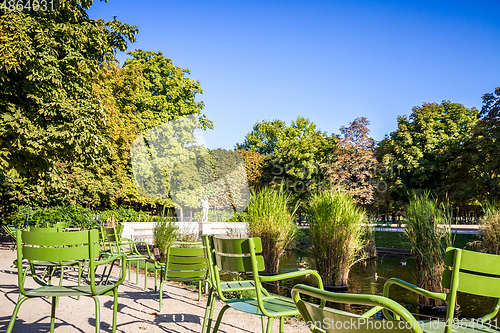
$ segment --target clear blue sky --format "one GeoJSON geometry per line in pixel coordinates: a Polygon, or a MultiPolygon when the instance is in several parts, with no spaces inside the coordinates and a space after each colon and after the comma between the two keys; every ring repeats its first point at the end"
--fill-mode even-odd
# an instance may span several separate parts
{"type": "MultiPolygon", "coordinates": [[[[205,135],[208,147],[232,149],[237,142],[241,143],[257,121],[281,119],[288,123],[300,116],[307,117],[328,133],[339,133],[339,128],[358,117],[365,116],[370,120],[371,135],[378,141],[397,128],[397,115],[410,115],[413,106],[446,100],[481,109],[481,96],[500,85],[500,1],[299,1],[147,1],[109,0],[109,2],[96,2],[89,11],[90,17],[111,20],[115,15],[119,21],[140,27],[137,42],[129,45],[129,51],[136,48],[162,52],[177,66],[191,70],[190,79],[199,80],[204,93],[197,98],[205,102],[205,112],[216,128],[205,135]]],[[[127,56],[121,53],[118,58],[123,62],[127,56]]]]}

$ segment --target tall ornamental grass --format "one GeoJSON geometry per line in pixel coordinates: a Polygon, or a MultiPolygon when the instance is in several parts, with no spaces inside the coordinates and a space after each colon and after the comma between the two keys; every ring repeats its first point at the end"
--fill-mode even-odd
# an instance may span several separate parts
{"type": "Polygon", "coordinates": [[[164,221],[156,223],[153,232],[154,238],[154,242],[160,253],[166,253],[169,245],[173,242],[176,241],[179,235],[179,227],[172,221],[164,221]]]}
{"type": "Polygon", "coordinates": [[[342,190],[320,192],[313,195],[310,200],[308,210],[310,221],[311,255],[322,278],[325,286],[343,286],[347,285],[350,268],[356,262],[364,257],[364,248],[366,241],[364,236],[365,232],[361,223],[367,222],[365,211],[357,205],[352,196],[342,190]]]}
{"type": "MultiPolygon", "coordinates": [[[[441,280],[444,269],[444,262],[443,255],[447,246],[451,246],[450,220],[445,210],[440,207],[437,202],[429,197],[429,192],[419,196],[414,193],[411,197],[407,207],[406,218],[406,234],[409,240],[410,247],[415,258],[416,264],[418,283],[419,287],[435,292],[443,292],[443,288],[441,284],[441,280]]],[[[419,301],[420,305],[434,307],[444,305],[441,301],[419,296],[419,301]]]]}
{"type": "Polygon", "coordinates": [[[484,215],[479,219],[479,225],[482,232],[480,242],[483,251],[493,254],[500,255],[500,203],[489,203],[483,206],[483,211],[484,215]]]}
{"type": "Polygon", "coordinates": [[[267,187],[263,187],[260,191],[252,192],[245,216],[247,223],[248,235],[251,237],[260,237],[262,242],[263,248],[262,254],[265,261],[265,272],[270,273],[277,273],[280,260],[285,250],[293,241],[297,234],[298,229],[294,221],[294,216],[296,208],[290,210],[290,197],[282,188],[278,189],[267,187]]]}

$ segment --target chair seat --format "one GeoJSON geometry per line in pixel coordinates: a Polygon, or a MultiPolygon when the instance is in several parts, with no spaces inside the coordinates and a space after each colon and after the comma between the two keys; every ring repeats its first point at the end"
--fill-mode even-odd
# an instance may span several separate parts
{"type": "MultiPolygon", "coordinates": [[[[477,320],[461,319],[457,319],[457,321],[452,324],[452,332],[471,333],[499,333],[500,329],[492,325],[486,323],[480,324],[477,320]]],[[[427,321],[419,322],[420,327],[421,327],[423,332],[430,333],[440,333],[444,332],[445,328],[445,321],[443,320],[439,321],[427,321]]]]}
{"type": "MultiPolygon", "coordinates": [[[[45,286],[40,288],[34,289],[26,292],[26,296],[31,297],[45,297],[84,296],[92,296],[92,292],[90,286],[45,286]]],[[[111,287],[109,286],[95,286],[96,292],[101,295],[102,291],[111,287]]]]}
{"type": "Polygon", "coordinates": [[[76,265],[80,262],[78,261],[33,261],[33,265],[38,266],[61,266],[76,265]]]}
{"type": "MultiPolygon", "coordinates": [[[[285,315],[295,315],[299,314],[299,313],[292,300],[292,299],[281,297],[272,297],[263,297],[263,303],[265,308],[268,312],[283,315],[285,312],[285,315]]],[[[257,298],[244,298],[227,300],[226,304],[235,309],[244,312],[257,315],[263,315],[259,308],[257,298]]]]}

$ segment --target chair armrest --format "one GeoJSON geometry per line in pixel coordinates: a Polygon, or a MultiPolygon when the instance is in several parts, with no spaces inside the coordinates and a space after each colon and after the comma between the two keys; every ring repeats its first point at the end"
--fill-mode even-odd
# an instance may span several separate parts
{"type": "Polygon", "coordinates": [[[149,245],[144,241],[139,240],[135,241],[131,239],[125,238],[121,238],[121,240],[119,244],[120,246],[123,245],[130,245],[132,250],[132,246],[134,251],[138,252],[137,247],[136,249],[136,244],[140,244],[141,243],[145,244],[148,253],[148,257],[151,259],[154,259],[154,257],[152,257],[150,252],[149,245]]]}
{"type": "Polygon", "coordinates": [[[376,295],[350,294],[329,292],[309,286],[298,284],[292,288],[292,297],[295,304],[301,302],[300,294],[306,295],[323,300],[338,303],[364,305],[385,308],[399,315],[405,321],[411,323],[412,330],[416,333],[420,333],[423,331],[418,324],[418,322],[410,312],[401,305],[393,300],[382,296],[376,295]]]}
{"type": "MultiPolygon", "coordinates": [[[[113,289],[116,288],[124,281],[126,273],[125,256],[124,254],[118,254],[103,260],[95,261],[93,262],[94,266],[104,265],[117,260],[122,260],[120,279],[115,283],[111,285],[109,285],[109,287],[97,292],[95,288],[95,279],[94,275],[92,275],[92,279],[94,279],[91,283],[90,285],[92,294],[95,295],[100,295],[104,294],[113,289]]],[[[110,272],[111,274],[111,270],[110,268],[110,272]]]]}
{"type": "MultiPolygon", "coordinates": [[[[443,293],[431,292],[407,282],[396,278],[390,278],[385,282],[383,290],[383,297],[389,297],[389,291],[390,287],[394,284],[420,295],[430,298],[439,300],[446,301],[447,294],[443,293]]],[[[387,309],[383,309],[384,316],[388,319],[393,319],[393,317],[388,313],[387,309]]]]}
{"type": "Polygon", "coordinates": [[[322,280],[319,274],[314,270],[303,270],[299,271],[294,271],[286,273],[276,275],[268,276],[263,276],[259,275],[260,280],[263,282],[272,282],[277,281],[294,278],[301,276],[309,275],[313,275],[316,279],[318,283],[318,287],[319,289],[323,289],[323,285],[322,280]]]}
{"type": "MultiPolygon", "coordinates": [[[[271,282],[288,279],[299,277],[299,276],[312,275],[316,278],[319,290],[323,290],[324,288],[321,277],[316,270],[302,270],[300,271],[294,271],[277,275],[271,276],[259,276],[262,282],[271,282]]],[[[326,303],[325,299],[320,301],[320,307],[324,307],[326,303]]]]}
{"type": "Polygon", "coordinates": [[[107,264],[112,261],[116,261],[117,260],[121,257],[124,261],[125,259],[125,255],[123,254],[117,254],[113,256],[106,259],[95,261],[94,260],[94,265],[97,266],[107,264]]]}
{"type": "Polygon", "coordinates": [[[500,310],[500,299],[497,299],[494,309],[489,313],[486,315],[485,315],[482,317],[481,318],[482,321],[485,322],[491,321],[498,313],[500,310]]]}

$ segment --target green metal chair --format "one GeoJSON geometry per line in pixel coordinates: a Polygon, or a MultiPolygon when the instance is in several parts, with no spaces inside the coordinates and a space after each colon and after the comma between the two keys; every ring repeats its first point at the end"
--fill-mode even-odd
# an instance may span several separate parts
{"type": "Polygon", "coordinates": [[[215,299],[215,295],[224,302],[230,299],[229,295],[234,295],[245,291],[250,292],[255,291],[255,283],[253,279],[248,280],[226,281],[220,281],[220,275],[215,273],[216,260],[213,241],[214,236],[205,234],[201,236],[205,251],[205,256],[208,265],[209,281],[209,285],[210,285],[203,325],[202,332],[205,332],[207,325],[210,329],[213,315],[213,311],[215,299]],[[219,285],[219,290],[215,287],[219,285]]]}
{"type": "MultiPolygon", "coordinates": [[[[449,293],[441,293],[431,292],[396,278],[391,278],[384,283],[383,295],[389,298],[390,286],[396,285],[423,296],[447,302],[447,311],[446,318],[439,323],[442,332],[446,333],[463,331],[498,332],[499,329],[490,325],[483,325],[498,315],[500,308],[500,256],[448,247],[446,251],[444,263],[446,267],[442,279],[442,287],[449,289],[449,293]],[[496,298],[497,300],[495,305],[491,312],[477,319],[454,321],[454,314],[457,297],[457,292],[460,292],[482,296],[496,298]]],[[[383,310],[384,316],[389,319],[393,319],[393,317],[387,310],[383,310]]],[[[426,332],[426,326],[422,329],[426,332]]]]}
{"type": "Polygon", "coordinates": [[[2,228],[6,235],[10,236],[13,242],[13,243],[9,249],[10,250],[15,250],[17,245],[16,240],[16,232],[17,228],[13,226],[6,225],[2,225],[2,228]]]}
{"type": "Polygon", "coordinates": [[[302,284],[298,284],[292,288],[292,298],[299,312],[309,329],[314,333],[332,333],[336,332],[340,333],[365,332],[391,332],[422,333],[422,330],[414,316],[406,309],[396,302],[388,298],[376,295],[362,295],[330,292],[302,284]],[[305,295],[317,299],[330,302],[346,304],[353,304],[371,306],[375,307],[362,315],[358,315],[343,311],[324,307],[324,306],[311,303],[302,299],[300,295],[305,295]],[[369,318],[382,309],[387,309],[398,315],[404,320],[383,320],[369,318]]]}
{"type": "Polygon", "coordinates": [[[96,313],[96,333],[100,332],[100,305],[98,296],[105,295],[112,295],[114,300],[112,332],[116,332],[116,322],[118,299],[118,286],[123,282],[125,275],[124,266],[122,267],[121,276],[116,283],[109,285],[96,285],[95,271],[99,265],[112,264],[117,260],[124,260],[124,254],[119,254],[102,261],[93,260],[99,255],[98,230],[94,230],[70,232],[53,232],[42,234],[31,231],[16,230],[17,249],[18,283],[20,294],[7,329],[7,333],[11,332],[20,307],[27,299],[39,297],[52,297],[52,302],[50,332],[54,332],[56,303],[57,297],[72,296],[85,296],[94,298],[96,313]],[[30,290],[23,289],[28,270],[33,270],[33,261],[75,261],[78,260],[89,260],[89,285],[65,286],[56,286],[48,285],[33,275],[34,281],[42,287],[30,290]],[[29,265],[23,272],[22,259],[28,260],[29,265]]]}
{"type": "Polygon", "coordinates": [[[139,262],[144,262],[145,275],[144,284],[144,288],[147,289],[147,262],[155,263],[155,258],[151,254],[148,245],[142,241],[134,241],[130,239],[121,238],[121,236],[116,227],[104,227],[104,232],[106,235],[108,246],[109,244],[110,255],[121,253],[125,255],[124,265],[128,265],[128,280],[130,280],[131,270],[130,262],[136,262],[136,284],[139,284],[139,262]],[[136,244],[140,244],[142,243],[146,245],[147,255],[141,254],[137,249],[136,244]]]}
{"type": "MultiPolygon", "coordinates": [[[[230,308],[261,316],[262,332],[272,333],[273,318],[280,318],[280,333],[284,332],[284,317],[298,315],[299,313],[292,300],[288,298],[269,294],[262,285],[263,282],[274,282],[306,275],[311,275],[316,278],[319,288],[323,289],[322,280],[318,273],[312,270],[299,271],[270,276],[262,276],[258,274],[265,269],[263,256],[257,254],[262,252],[262,244],[260,238],[226,239],[213,237],[213,254],[216,259],[212,270],[215,278],[214,291],[210,292],[204,321],[208,321],[207,332],[211,329],[211,314],[207,313],[213,311],[213,298],[215,292],[226,304],[219,313],[213,332],[217,332],[224,313],[230,308]],[[243,298],[227,299],[223,298],[224,287],[219,275],[224,271],[235,273],[253,273],[253,291],[256,296],[243,298]],[[268,318],[266,327],[264,317],[268,318]]],[[[250,290],[246,279],[241,286],[242,290],[250,290]]],[[[235,287],[232,291],[238,290],[235,287]]]]}
{"type": "Polygon", "coordinates": [[[160,279],[160,286],[159,311],[162,312],[162,305],[163,285],[169,281],[181,282],[198,281],[198,300],[201,300],[202,282],[208,282],[208,269],[205,254],[205,249],[202,242],[172,242],[167,249],[167,260],[165,264],[160,265],[163,267],[160,279]]]}

